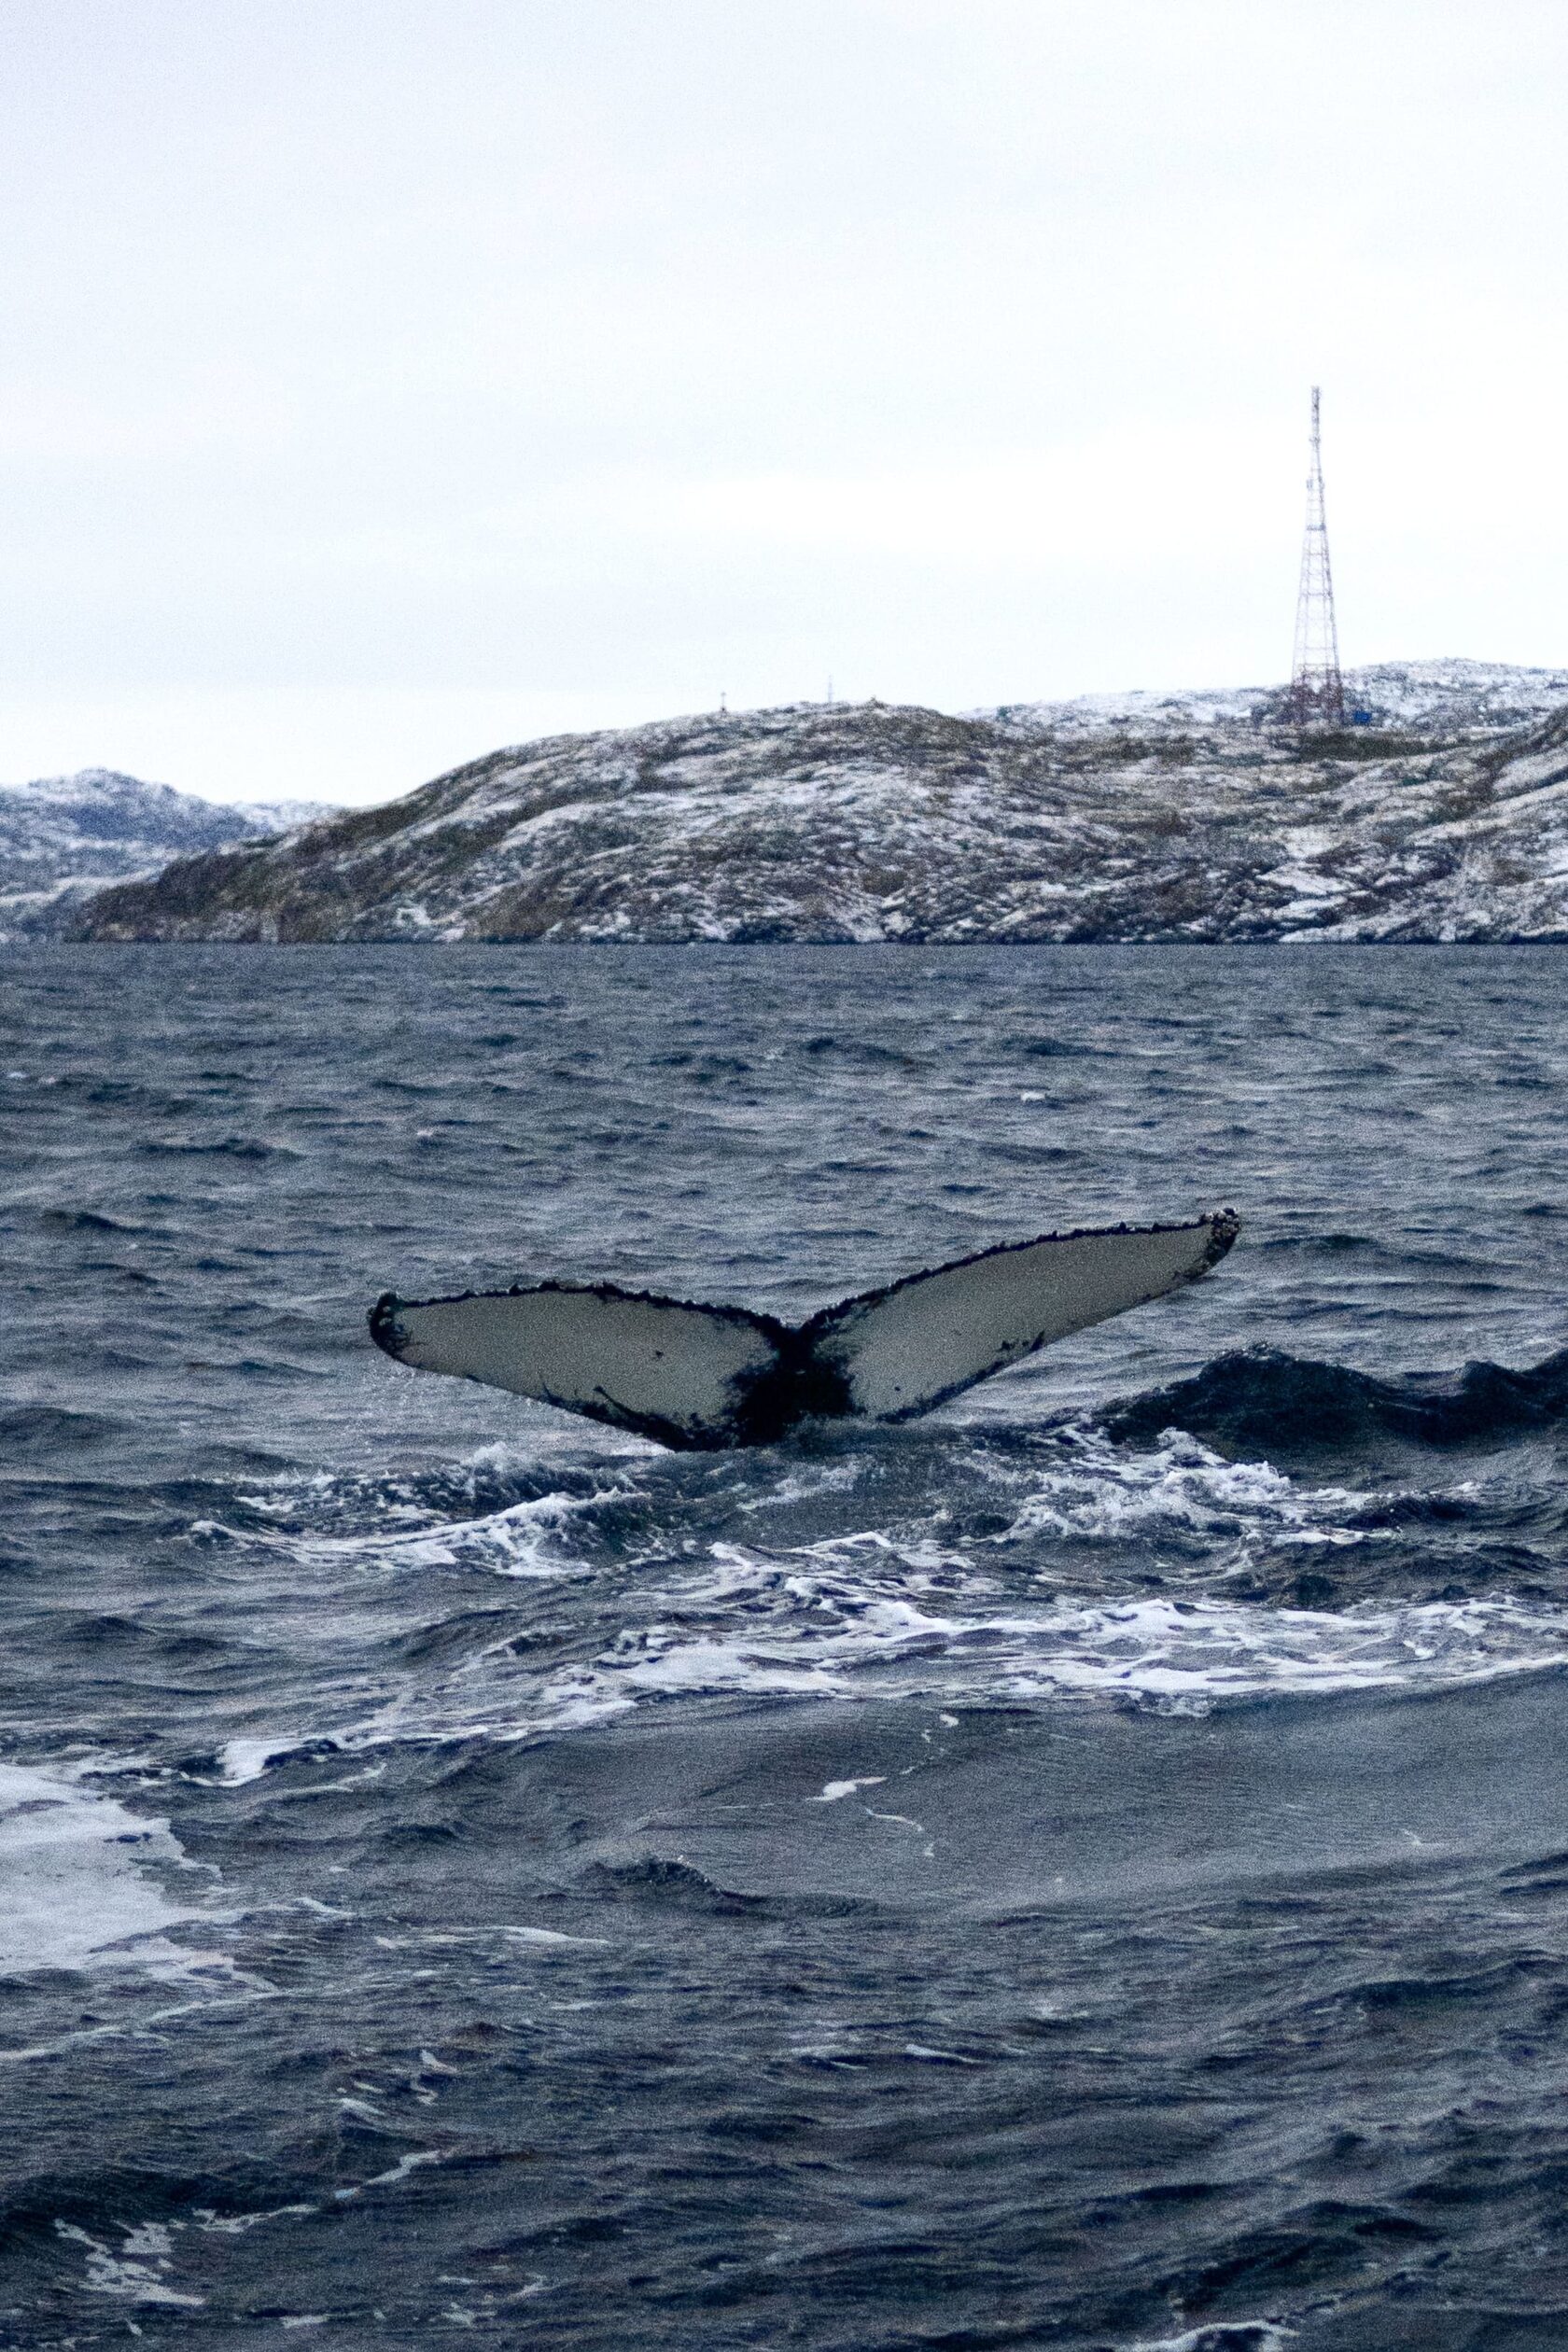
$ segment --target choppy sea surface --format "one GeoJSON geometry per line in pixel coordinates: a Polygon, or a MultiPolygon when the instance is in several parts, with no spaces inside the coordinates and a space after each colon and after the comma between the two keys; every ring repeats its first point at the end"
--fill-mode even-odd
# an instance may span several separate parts
{"type": "Polygon", "coordinates": [[[458,2344],[542,2346],[1073,2347],[1075,2352],[1477,2352],[1568,2343],[1568,1197],[1563,1146],[1565,952],[1563,950],[34,950],[0,962],[0,1123],[8,1277],[0,1374],[5,1701],[0,1719],[0,2345],[458,2344]],[[817,1429],[759,1452],[685,1456],[379,1357],[364,1334],[369,1301],[569,1273],[801,1314],[885,1277],[1055,1226],[1182,1215],[1228,1199],[1247,1219],[1236,1252],[1205,1284],[1067,1344],[910,1426],[817,1429]]]}

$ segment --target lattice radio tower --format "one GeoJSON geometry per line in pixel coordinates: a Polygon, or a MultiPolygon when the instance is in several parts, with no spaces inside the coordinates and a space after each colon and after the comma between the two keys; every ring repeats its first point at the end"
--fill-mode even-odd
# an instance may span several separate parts
{"type": "Polygon", "coordinates": [[[1344,687],[1340,666],[1326,523],[1321,452],[1319,386],[1311,391],[1310,464],[1288,713],[1291,723],[1299,728],[1342,728],[1345,722],[1344,687]]]}

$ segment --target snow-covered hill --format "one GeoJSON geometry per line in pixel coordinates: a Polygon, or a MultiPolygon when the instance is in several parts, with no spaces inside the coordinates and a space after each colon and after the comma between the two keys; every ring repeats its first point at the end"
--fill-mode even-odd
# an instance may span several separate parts
{"type": "MultiPolygon", "coordinates": [[[[1377,730],[1455,739],[1518,729],[1568,706],[1568,672],[1459,659],[1369,665],[1344,673],[1348,710],[1377,730]]],[[[1013,704],[974,713],[1022,732],[1085,738],[1117,734],[1230,738],[1283,724],[1288,689],[1274,687],[1085,695],[1070,701],[1013,704]]]]}
{"type": "Polygon", "coordinates": [[[154,880],[105,889],[80,917],[78,935],[106,940],[1148,940],[1568,937],[1568,676],[1436,664],[1362,675],[1364,692],[1384,679],[1384,721],[1311,747],[1251,721],[1225,696],[1189,697],[1187,724],[1131,725],[1120,711],[1090,727],[1021,724],[1017,714],[958,718],[917,707],[799,706],[550,740],[495,753],[376,810],[345,813],[279,841],[179,861],[154,880]],[[1498,733],[1497,711],[1512,720],[1528,701],[1531,724],[1498,733]]]}
{"type": "Polygon", "coordinates": [[[77,774],[0,788],[0,938],[57,933],[74,917],[83,900],[107,882],[155,873],[175,857],[281,832],[328,812],[311,804],[220,805],[110,770],[88,769],[77,774]]]}

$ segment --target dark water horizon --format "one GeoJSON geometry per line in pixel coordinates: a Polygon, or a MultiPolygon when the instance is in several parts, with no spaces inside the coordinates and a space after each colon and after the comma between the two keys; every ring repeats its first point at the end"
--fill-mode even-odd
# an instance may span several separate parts
{"type": "Polygon", "coordinates": [[[1561,1174],[1568,949],[1322,947],[1254,948],[34,948],[0,952],[7,1303],[0,1564],[9,1603],[0,1780],[1,2345],[416,2344],[473,2334],[527,2346],[1071,2347],[1072,2352],[1487,2351],[1568,2342],[1568,1795],[1560,1768],[1568,1696],[1568,1196],[1561,1174]],[[1238,1249],[1204,1284],[1054,1349],[915,1424],[816,1427],[755,1452],[682,1457],[504,1395],[389,1365],[364,1332],[370,1302],[567,1275],[737,1302],[791,1316],[917,1267],[1053,1227],[1183,1217],[1230,1201],[1246,1219],[1238,1249]]]}

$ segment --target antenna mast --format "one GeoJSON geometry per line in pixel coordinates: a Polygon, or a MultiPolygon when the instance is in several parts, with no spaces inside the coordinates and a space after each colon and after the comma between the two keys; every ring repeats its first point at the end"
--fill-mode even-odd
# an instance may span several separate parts
{"type": "Polygon", "coordinates": [[[1288,714],[1290,723],[1300,729],[1343,727],[1345,721],[1344,687],[1340,667],[1330,560],[1325,520],[1320,428],[1320,388],[1314,385],[1311,394],[1310,464],[1288,714]]]}

